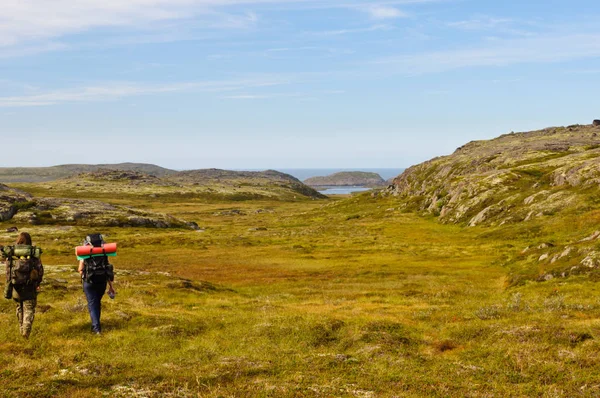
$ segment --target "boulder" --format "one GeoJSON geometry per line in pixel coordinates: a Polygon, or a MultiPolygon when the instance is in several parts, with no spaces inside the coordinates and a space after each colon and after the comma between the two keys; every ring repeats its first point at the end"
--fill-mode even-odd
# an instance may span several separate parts
{"type": "Polygon", "coordinates": [[[600,126],[600,120],[594,120],[593,122],[593,126],[597,126],[596,127],[600,126]]]}

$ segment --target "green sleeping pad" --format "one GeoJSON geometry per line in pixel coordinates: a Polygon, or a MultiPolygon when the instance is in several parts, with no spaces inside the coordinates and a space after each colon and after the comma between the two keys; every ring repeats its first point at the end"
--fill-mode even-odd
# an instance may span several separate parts
{"type": "Polygon", "coordinates": [[[3,258],[10,257],[27,257],[32,256],[36,258],[40,258],[42,254],[42,249],[38,247],[34,246],[26,245],[16,245],[12,246],[0,246],[0,252],[3,258]]]}

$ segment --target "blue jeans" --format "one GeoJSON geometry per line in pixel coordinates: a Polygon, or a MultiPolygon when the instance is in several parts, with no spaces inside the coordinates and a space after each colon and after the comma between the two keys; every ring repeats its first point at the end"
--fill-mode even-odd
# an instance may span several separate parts
{"type": "Polygon", "coordinates": [[[92,324],[92,332],[100,332],[101,330],[100,320],[101,314],[101,300],[104,294],[106,289],[107,283],[90,283],[83,281],[83,289],[86,296],[87,301],[88,305],[88,309],[90,316],[92,324]]]}

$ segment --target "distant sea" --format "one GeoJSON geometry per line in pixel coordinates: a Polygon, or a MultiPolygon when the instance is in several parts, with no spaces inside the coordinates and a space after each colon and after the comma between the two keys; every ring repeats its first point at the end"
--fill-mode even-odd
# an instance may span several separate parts
{"type": "MultiPolygon", "coordinates": [[[[383,168],[360,168],[332,169],[326,168],[328,169],[276,169],[279,171],[293,176],[303,181],[311,177],[322,176],[327,176],[338,172],[347,171],[360,171],[377,173],[385,180],[395,177],[401,174],[406,169],[395,168],[397,169],[383,168]]],[[[354,192],[361,192],[369,190],[369,188],[359,187],[326,187],[318,191],[323,194],[328,195],[350,194],[354,192]]]]}
{"type": "Polygon", "coordinates": [[[346,168],[342,169],[334,168],[326,168],[320,169],[314,168],[316,169],[275,169],[278,171],[289,174],[303,181],[311,177],[322,176],[327,176],[338,172],[347,171],[354,171],[373,172],[378,174],[385,180],[399,175],[406,169],[400,168],[346,168]]]}

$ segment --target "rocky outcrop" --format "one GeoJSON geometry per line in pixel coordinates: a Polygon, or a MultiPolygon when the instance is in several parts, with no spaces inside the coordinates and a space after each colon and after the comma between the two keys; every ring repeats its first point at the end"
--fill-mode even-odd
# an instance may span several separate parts
{"type": "MultiPolygon", "coordinates": [[[[37,204],[34,208],[29,210],[33,213],[34,223],[55,223],[63,225],[68,224],[99,226],[139,227],[162,228],[185,228],[196,229],[193,224],[176,218],[170,215],[150,212],[123,206],[117,206],[99,201],[90,200],[68,199],[42,198],[36,200],[37,204]]],[[[27,216],[27,212],[22,215],[27,216]]]]}
{"type": "Polygon", "coordinates": [[[594,120],[593,122],[593,126],[597,127],[600,126],[600,120],[594,120]]]}
{"type": "Polygon", "coordinates": [[[197,229],[197,225],[168,215],[149,212],[123,206],[117,206],[94,200],[69,199],[61,198],[35,198],[24,192],[0,185],[0,221],[12,220],[16,223],[36,224],[47,224],[102,226],[121,226],[163,228],[172,228],[170,227],[197,229]]]}
{"type": "Polygon", "coordinates": [[[452,155],[436,158],[410,168],[394,180],[387,192],[401,199],[404,207],[432,213],[445,223],[460,223],[472,226],[483,224],[497,225],[530,220],[563,211],[587,207],[599,192],[600,182],[600,138],[596,135],[594,126],[574,126],[550,128],[528,133],[511,133],[489,141],[475,141],[458,148],[452,155]]]}
{"type": "Polygon", "coordinates": [[[7,186],[3,184],[0,184],[0,221],[6,221],[11,219],[15,215],[19,208],[21,204],[27,203],[31,200],[32,196],[27,193],[20,190],[14,189],[7,186]]]}
{"type": "Polygon", "coordinates": [[[154,175],[138,171],[106,169],[87,173],[81,173],[61,181],[59,182],[68,184],[70,182],[80,183],[77,186],[88,184],[117,183],[120,184],[126,184],[132,186],[148,185],[163,186],[175,186],[176,184],[154,175]]]}
{"type": "Polygon", "coordinates": [[[175,182],[181,184],[191,184],[209,186],[228,186],[243,190],[260,192],[259,195],[269,195],[279,192],[279,196],[285,196],[286,191],[290,193],[305,196],[314,199],[324,199],[326,197],[291,175],[273,170],[262,171],[258,172],[250,171],[235,171],[216,169],[202,169],[198,170],[183,171],[168,177],[168,181],[175,182]]]}
{"type": "Polygon", "coordinates": [[[340,172],[327,176],[312,177],[305,180],[304,183],[312,187],[341,186],[352,186],[375,187],[385,185],[385,181],[378,173],[353,171],[351,172],[340,172]]]}
{"type": "Polygon", "coordinates": [[[77,179],[87,179],[109,181],[139,181],[147,183],[155,183],[161,180],[153,175],[137,171],[117,170],[108,169],[89,173],[82,173],[70,178],[77,179]]]}

